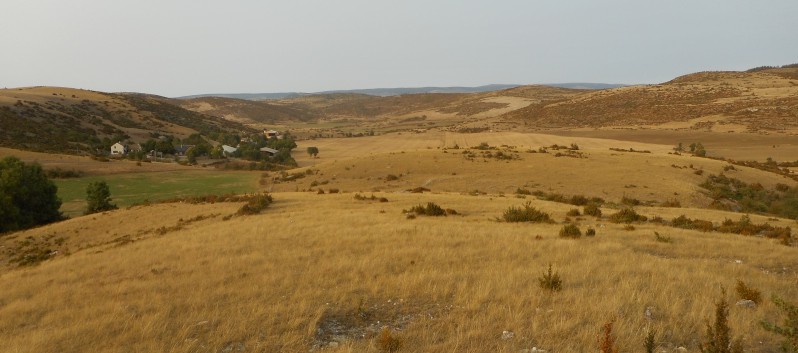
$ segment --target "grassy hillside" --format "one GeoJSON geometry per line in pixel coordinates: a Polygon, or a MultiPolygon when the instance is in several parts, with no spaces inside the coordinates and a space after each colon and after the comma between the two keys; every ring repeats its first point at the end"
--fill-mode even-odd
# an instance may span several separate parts
{"type": "MultiPolygon", "coordinates": [[[[551,352],[583,352],[597,349],[596,337],[605,321],[615,320],[614,333],[621,351],[639,351],[648,328],[658,330],[657,346],[670,352],[679,346],[695,352],[723,285],[730,290],[727,300],[739,300],[733,289],[738,278],[768,296],[775,294],[794,301],[798,296],[797,250],[763,238],[678,229],[650,223],[635,224],[633,229],[590,216],[577,218],[580,229],[596,228],[596,237],[569,239],[557,237],[570,205],[532,200],[532,205],[552,215],[555,224],[520,224],[495,221],[508,207],[521,205],[522,199],[448,194],[376,193],[389,202],[355,200],[352,194],[278,193],[274,205],[258,216],[235,216],[239,203],[194,205],[181,203],[138,207],[78,218],[3,238],[0,303],[0,337],[8,351],[112,352],[131,351],[194,352],[242,351],[269,352],[304,352],[315,349],[349,352],[380,352],[377,334],[384,326],[404,345],[400,352],[427,351],[513,352],[536,347],[551,352]],[[457,211],[457,216],[407,218],[402,210],[430,201],[457,211]],[[20,251],[35,252],[46,247],[53,255],[36,267],[16,269],[9,261],[20,251]],[[538,279],[550,264],[562,278],[562,290],[553,293],[538,286],[538,279]],[[503,339],[503,331],[512,331],[514,337],[503,339]]],[[[775,320],[783,314],[765,300],[754,309],[732,305],[729,324],[750,353],[775,351],[778,338],[760,328],[759,320],[775,320]]],[[[736,214],[684,208],[676,212],[719,222],[736,214]]],[[[787,225],[795,222],[753,216],[753,221],[787,225]]],[[[658,209],[638,208],[651,218],[658,209]]]]}
{"type": "Polygon", "coordinates": [[[256,101],[230,98],[208,97],[183,100],[175,100],[182,107],[186,109],[211,115],[221,117],[227,120],[235,121],[247,124],[268,124],[273,125],[277,123],[310,121],[318,119],[320,115],[317,111],[298,107],[273,104],[267,101],[256,101]]]}
{"type": "Polygon", "coordinates": [[[439,129],[451,131],[525,131],[545,129],[610,128],[645,126],[651,128],[686,131],[789,133],[798,133],[798,67],[759,69],[747,72],[705,72],[685,75],[661,84],[623,87],[599,90],[585,90],[533,85],[481,93],[431,93],[381,97],[350,93],[317,94],[263,103],[245,103],[221,100],[186,105],[189,109],[212,112],[219,116],[275,124],[296,129],[319,128],[316,134],[336,135],[326,124],[339,122],[333,126],[341,131],[355,132],[370,128],[379,131],[426,129],[439,129]],[[315,126],[291,125],[291,121],[319,124],[315,126]],[[406,119],[419,119],[417,124],[400,124],[406,119]]]}
{"type": "Polygon", "coordinates": [[[724,287],[732,336],[740,338],[746,352],[777,352],[781,338],[763,329],[761,321],[782,323],[787,315],[769,300],[774,295],[798,305],[798,181],[796,107],[798,84],[795,68],[763,68],[751,72],[692,73],[663,84],[592,91],[533,86],[476,94],[430,94],[378,97],[350,94],[317,95],[266,103],[218,99],[176,101],[201,113],[187,112],[165,97],[45,88],[0,91],[1,137],[30,150],[74,146],[73,136],[126,134],[148,137],[151,130],[182,136],[195,131],[273,126],[303,137],[293,155],[300,168],[266,173],[241,173],[167,163],[103,162],[83,157],[0,147],[0,156],[11,155],[52,168],[80,171],[83,177],[57,181],[66,209],[75,219],[0,236],[0,350],[12,352],[498,352],[509,353],[597,351],[602,326],[611,321],[619,352],[643,351],[644,336],[655,329],[655,352],[698,352],[724,287]],[[243,212],[243,198],[215,197],[133,206],[134,202],[184,196],[256,191],[272,193],[274,202],[261,213],[243,212]],[[119,210],[79,217],[86,182],[107,179],[119,210]],[[675,146],[701,142],[709,159],[673,151],[675,146]],[[549,267],[562,280],[559,290],[544,278],[549,267]],[[534,217],[541,222],[507,222],[534,217]],[[317,157],[303,152],[316,146],[317,157]],[[756,298],[755,306],[738,300],[756,298]]]}
{"type": "Polygon", "coordinates": [[[208,115],[196,113],[165,102],[158,97],[140,94],[115,94],[64,88],[44,87],[0,89],[0,146],[39,151],[75,153],[76,150],[90,151],[104,139],[121,140],[128,136],[135,141],[142,141],[150,137],[150,132],[184,137],[194,133],[231,132],[252,131],[243,125],[208,115]]]}
{"type": "Polygon", "coordinates": [[[686,75],[662,84],[646,86],[633,86],[585,93],[561,102],[534,105],[508,113],[506,117],[528,122],[537,126],[558,128],[569,127],[594,127],[666,124],[683,121],[694,121],[685,127],[705,130],[726,125],[739,125],[745,130],[755,131],[762,130],[774,132],[795,130],[798,126],[798,80],[795,75],[798,69],[777,69],[754,72],[709,72],[686,75]],[[707,120],[695,120],[703,117],[713,117],[707,120]]]}

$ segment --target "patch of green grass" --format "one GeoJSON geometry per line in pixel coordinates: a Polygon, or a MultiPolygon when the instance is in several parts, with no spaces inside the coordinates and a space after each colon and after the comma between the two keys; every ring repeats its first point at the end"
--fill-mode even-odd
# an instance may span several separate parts
{"type": "Polygon", "coordinates": [[[60,210],[67,216],[77,216],[82,214],[86,206],[86,188],[92,181],[104,181],[109,185],[112,201],[120,207],[125,207],[148,200],[153,201],[191,196],[196,196],[214,194],[236,194],[257,192],[260,173],[252,172],[185,171],[174,171],[107,175],[57,180],[53,181],[58,187],[58,195],[63,203],[60,210]]]}

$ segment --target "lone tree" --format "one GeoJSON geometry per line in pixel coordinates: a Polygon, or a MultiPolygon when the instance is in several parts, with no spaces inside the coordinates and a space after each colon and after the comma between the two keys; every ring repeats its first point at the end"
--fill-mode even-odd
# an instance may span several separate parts
{"type": "Polygon", "coordinates": [[[7,157],[0,160],[0,233],[28,228],[61,220],[65,217],[59,212],[61,201],[57,196],[57,187],[46,176],[40,165],[35,163],[27,164],[15,157],[7,157]]]}
{"type": "Polygon", "coordinates": [[[105,181],[96,181],[90,183],[87,188],[87,208],[84,214],[90,214],[110,210],[117,209],[116,205],[110,203],[111,200],[109,187],[105,181]]]}
{"type": "Polygon", "coordinates": [[[308,147],[306,151],[310,156],[317,157],[319,150],[317,147],[313,146],[312,147],[308,147]]]}

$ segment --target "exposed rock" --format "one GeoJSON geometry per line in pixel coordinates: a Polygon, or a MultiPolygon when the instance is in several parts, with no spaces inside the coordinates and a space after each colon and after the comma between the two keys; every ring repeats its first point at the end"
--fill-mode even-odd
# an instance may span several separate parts
{"type": "Polygon", "coordinates": [[[681,346],[677,348],[676,348],[675,352],[680,353],[688,352],[688,351],[685,347],[681,347],[681,346]]]}
{"type": "Polygon", "coordinates": [[[751,300],[744,299],[739,301],[735,304],[739,307],[750,308],[754,308],[756,307],[756,303],[755,302],[751,300]]]}
{"type": "Polygon", "coordinates": [[[523,349],[519,350],[519,353],[546,353],[546,350],[540,349],[536,347],[531,348],[533,349],[523,349]]]}
{"type": "Polygon", "coordinates": [[[646,306],[644,314],[646,319],[649,320],[654,320],[656,316],[655,315],[655,307],[651,306],[646,306]]]}
{"type": "Polygon", "coordinates": [[[501,339],[504,340],[508,340],[513,339],[515,335],[514,332],[505,330],[502,333],[501,339]]]}

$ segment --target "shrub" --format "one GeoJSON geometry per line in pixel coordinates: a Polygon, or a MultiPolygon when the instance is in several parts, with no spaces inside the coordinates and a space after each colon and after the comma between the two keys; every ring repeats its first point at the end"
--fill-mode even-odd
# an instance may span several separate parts
{"type": "Polygon", "coordinates": [[[46,170],[46,174],[48,178],[55,179],[59,179],[76,178],[81,177],[85,174],[81,171],[73,169],[69,170],[64,169],[57,167],[52,169],[46,170]]]}
{"type": "Polygon", "coordinates": [[[609,216],[609,220],[614,223],[626,223],[643,222],[647,220],[647,217],[638,214],[634,209],[630,208],[624,208],[616,213],[609,216]]]}
{"type": "Polygon", "coordinates": [[[714,322],[711,326],[707,321],[706,328],[706,333],[704,341],[700,343],[700,349],[702,353],[743,353],[741,342],[737,340],[732,341],[731,329],[728,324],[729,305],[726,298],[726,292],[723,287],[721,290],[721,298],[715,304],[715,313],[716,317],[714,322]]]}
{"type": "Polygon", "coordinates": [[[667,243],[672,243],[673,241],[671,237],[664,235],[659,234],[658,232],[654,232],[655,236],[655,240],[658,242],[667,243]]]}
{"type": "Polygon", "coordinates": [[[654,353],[656,346],[656,330],[652,329],[649,329],[645,338],[644,343],[645,352],[648,353],[654,353]]]}
{"type": "Polygon", "coordinates": [[[551,263],[548,265],[548,271],[542,274],[538,279],[540,287],[547,290],[554,291],[558,291],[562,289],[562,280],[557,272],[553,272],[551,263]]]}
{"type": "Polygon", "coordinates": [[[335,188],[330,188],[328,191],[328,193],[332,194],[337,193],[339,193],[339,189],[335,188]]]}
{"type": "Polygon", "coordinates": [[[88,184],[86,191],[87,195],[86,199],[87,203],[85,214],[90,214],[110,210],[117,209],[117,205],[109,203],[111,200],[109,187],[105,181],[95,181],[88,184]]]}
{"type": "Polygon", "coordinates": [[[516,188],[518,189],[514,192],[517,194],[520,195],[531,195],[532,193],[530,190],[521,188],[516,188]]]}
{"type": "Polygon", "coordinates": [[[384,352],[395,352],[399,350],[403,345],[402,340],[394,335],[388,327],[383,327],[377,339],[377,344],[380,350],[384,352]]]}
{"type": "Polygon", "coordinates": [[[585,234],[586,236],[591,237],[596,235],[596,230],[594,228],[590,227],[586,230],[585,234]]]}
{"type": "Polygon", "coordinates": [[[582,206],[587,205],[589,201],[585,196],[581,195],[575,195],[573,196],[572,196],[569,203],[576,206],[582,206]]]}
{"type": "Polygon", "coordinates": [[[750,287],[744,282],[738,279],[735,289],[739,297],[742,299],[750,300],[760,305],[762,301],[761,292],[754,288],[750,287]]]}
{"type": "Polygon", "coordinates": [[[258,194],[252,198],[236,212],[240,215],[251,215],[260,213],[264,209],[268,207],[273,201],[271,195],[267,194],[258,194]]]}
{"type": "Polygon", "coordinates": [[[600,334],[598,338],[599,352],[604,353],[618,353],[618,349],[615,345],[616,338],[612,334],[612,329],[614,322],[612,320],[605,323],[602,328],[602,334],[600,334]]]}
{"type": "Polygon", "coordinates": [[[568,216],[574,216],[574,217],[582,215],[578,209],[571,209],[565,214],[568,216]]]}
{"type": "Polygon", "coordinates": [[[580,238],[582,235],[581,231],[577,225],[573,224],[565,224],[561,229],[559,233],[560,238],[561,237],[568,238],[580,238]]]}
{"type": "Polygon", "coordinates": [[[623,196],[621,200],[621,203],[628,206],[636,206],[641,205],[641,201],[637,199],[628,197],[627,196],[623,196]]]}
{"type": "Polygon", "coordinates": [[[588,204],[584,206],[583,213],[586,215],[588,215],[596,217],[600,217],[602,216],[602,212],[598,205],[594,203],[588,203],[588,204]]]}
{"type": "Polygon", "coordinates": [[[391,174],[390,174],[386,176],[385,180],[387,181],[391,181],[398,180],[399,178],[398,176],[391,174]]]}
{"type": "Polygon", "coordinates": [[[538,210],[536,208],[532,207],[530,202],[526,202],[522,207],[516,207],[512,206],[503,212],[503,220],[507,222],[524,222],[547,223],[551,223],[553,222],[549,214],[538,210]]]}
{"type": "Polygon", "coordinates": [[[781,345],[782,352],[793,353],[798,352],[798,306],[785,301],[779,298],[774,295],[772,298],[773,303],[785,313],[786,317],[781,327],[775,323],[764,321],[760,322],[765,330],[782,336],[784,340],[781,345]]]}
{"type": "Polygon", "coordinates": [[[411,208],[409,212],[404,210],[405,213],[413,213],[418,215],[435,216],[444,216],[448,213],[443,208],[436,204],[432,202],[428,202],[426,206],[422,205],[418,205],[411,208]]]}

